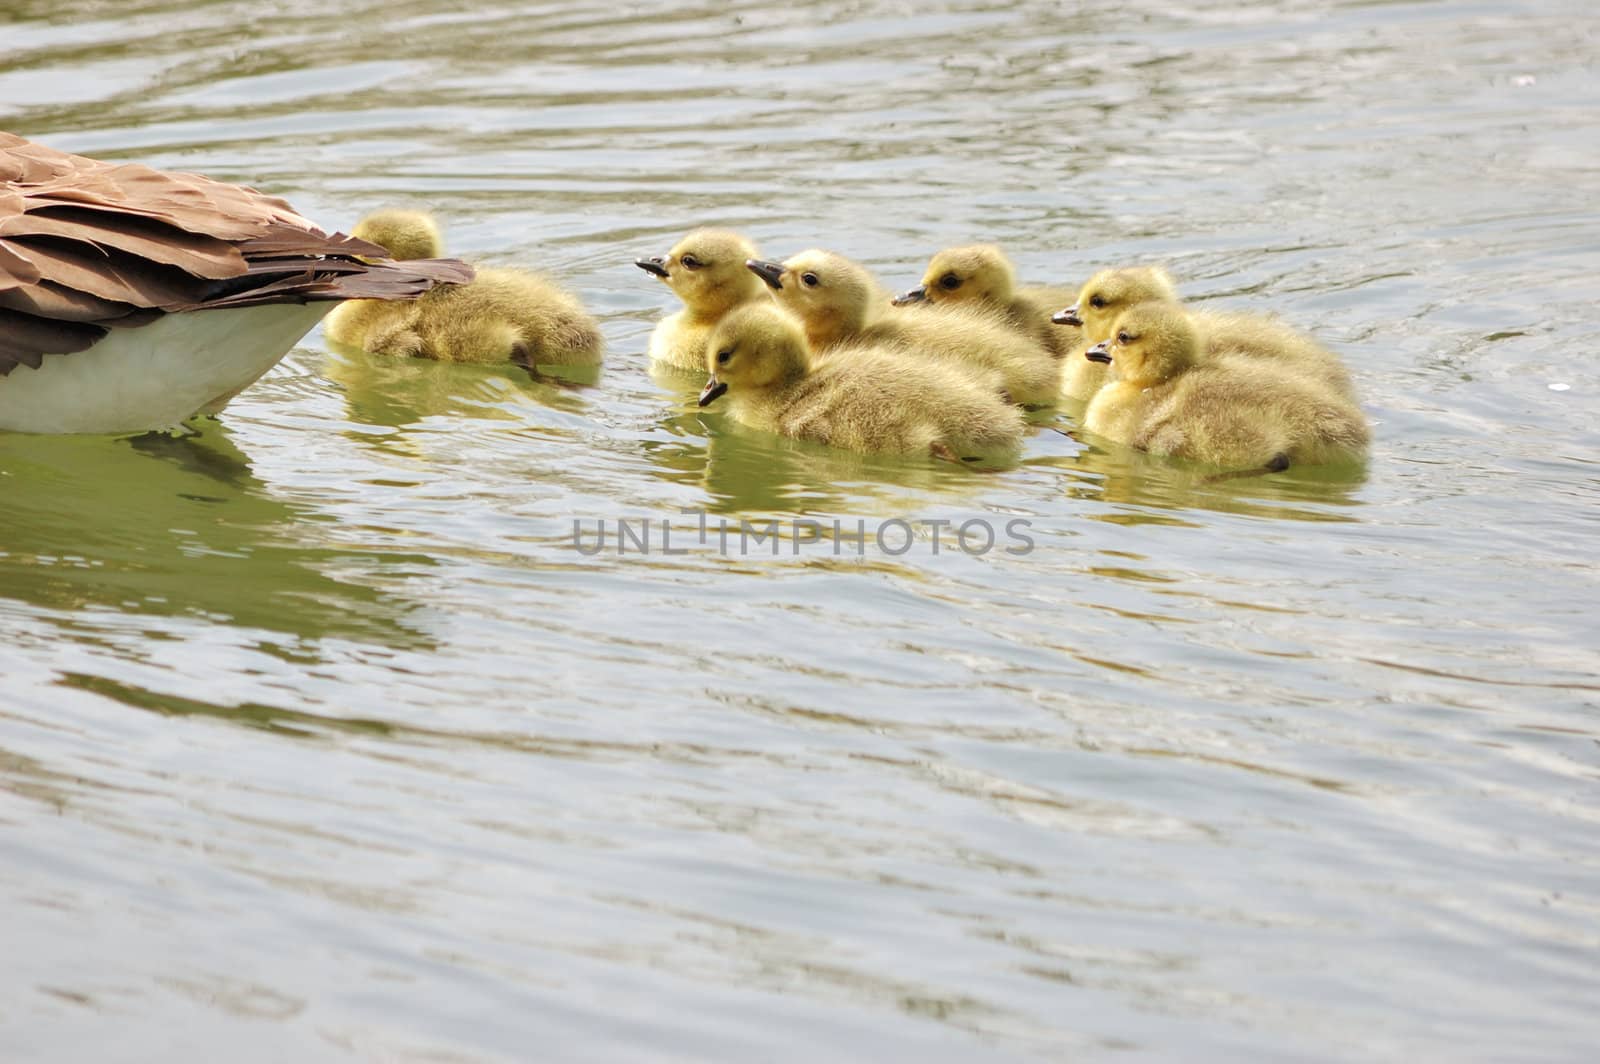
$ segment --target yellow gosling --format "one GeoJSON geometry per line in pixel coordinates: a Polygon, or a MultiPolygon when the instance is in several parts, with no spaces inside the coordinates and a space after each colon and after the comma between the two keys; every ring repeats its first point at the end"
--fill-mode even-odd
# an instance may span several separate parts
{"type": "Polygon", "coordinates": [[[811,349],[830,360],[838,348],[862,344],[887,345],[924,360],[934,359],[963,366],[994,376],[1013,402],[1036,407],[1055,402],[1060,378],[1059,364],[1043,346],[1012,328],[998,314],[977,306],[959,307],[940,314],[926,314],[895,307],[867,268],[839,254],[812,248],[779,263],[752,260],[748,267],[771,287],[778,304],[801,322],[811,349]]]}
{"type": "MultiPolygon", "coordinates": [[[[1270,317],[1222,311],[1191,310],[1212,351],[1226,351],[1276,361],[1285,370],[1304,375],[1326,385],[1354,403],[1357,397],[1348,370],[1337,356],[1311,338],[1270,317]]],[[[1051,319],[1068,327],[1079,326],[1084,345],[1093,345],[1109,338],[1113,324],[1127,308],[1149,301],[1176,302],[1177,298],[1171,276],[1161,267],[1126,267],[1099,271],[1083,286],[1075,303],[1051,319]]],[[[1062,392],[1075,398],[1088,399],[1108,378],[1103,366],[1070,357],[1063,371],[1062,392]]]]}
{"type": "Polygon", "coordinates": [[[1278,471],[1293,465],[1359,460],[1371,439],[1367,422],[1354,403],[1316,380],[1238,350],[1207,350],[1207,339],[1199,319],[1172,302],[1144,302],[1125,310],[1115,321],[1111,337],[1087,349],[1084,358],[1112,366],[1115,378],[1096,394],[1085,412],[1085,430],[1157,455],[1185,458],[1224,468],[1278,471]]]}
{"type": "Polygon", "coordinates": [[[1148,301],[1173,301],[1177,297],[1169,273],[1158,267],[1130,267],[1099,271],[1083,286],[1073,304],[1051,317],[1057,327],[1079,329],[1080,344],[1077,354],[1068,357],[1062,368],[1061,393],[1073,399],[1088,400],[1111,378],[1107,365],[1080,357],[1083,350],[1109,337],[1112,325],[1121,312],[1131,306],[1148,301]]]}
{"type": "Polygon", "coordinates": [[[977,305],[1000,312],[1011,325],[1035,340],[1060,359],[1081,350],[1079,330],[1054,323],[1051,314],[1076,295],[1076,291],[1064,287],[1042,286],[1017,287],[1014,265],[997,245],[974,245],[945,249],[932,257],[920,284],[893,300],[899,306],[921,303],[942,307],[977,305]]]}
{"type": "Polygon", "coordinates": [[[665,282],[684,304],[684,309],[659,321],[650,338],[649,353],[651,359],[680,370],[699,372],[704,370],[704,351],[712,329],[725,314],[737,307],[756,300],[766,301],[766,288],[746,268],[744,263],[760,254],[753,243],[738,233],[716,229],[698,229],[685,236],[666,255],[637,259],[635,264],[665,282]]]}
{"type": "Polygon", "coordinates": [[[405,260],[440,257],[444,251],[444,243],[441,231],[435,219],[427,212],[396,208],[387,208],[370,213],[362,218],[352,230],[352,234],[384,247],[396,260],[405,260]]]}
{"type": "MultiPolygon", "coordinates": [[[[594,365],[601,361],[602,338],[598,327],[576,298],[544,275],[519,269],[483,267],[470,284],[437,289],[407,304],[362,300],[343,303],[326,319],[325,332],[330,340],[385,355],[426,358],[448,362],[490,363],[516,361],[534,365],[594,365]]],[[[437,222],[422,211],[384,210],[365,217],[353,231],[389,250],[396,259],[431,258],[443,253],[437,222]]]]}
{"type": "Polygon", "coordinates": [[[964,368],[935,360],[909,360],[902,351],[881,341],[847,344],[825,360],[814,359],[799,321],[771,303],[744,306],[728,314],[714,330],[703,356],[710,375],[699,401],[702,408],[726,394],[732,417],[753,428],[860,453],[933,456],[948,459],[1013,457],[1020,447],[1025,421],[1020,413],[964,368]]]}

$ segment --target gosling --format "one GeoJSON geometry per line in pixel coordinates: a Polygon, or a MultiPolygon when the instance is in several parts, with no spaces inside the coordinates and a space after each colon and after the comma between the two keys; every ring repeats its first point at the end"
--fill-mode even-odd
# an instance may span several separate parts
{"type": "Polygon", "coordinates": [[[862,344],[894,346],[912,355],[972,367],[996,379],[1011,401],[1028,406],[1045,406],[1056,401],[1060,378],[1060,367],[1045,348],[1010,328],[1001,317],[980,307],[960,307],[934,316],[895,307],[868,269],[836,253],[814,249],[799,253],[782,263],[752,260],[747,265],[771,288],[778,304],[800,320],[812,350],[831,359],[837,348],[862,344]]]}
{"type": "MultiPolygon", "coordinates": [[[[360,300],[343,303],[326,318],[325,333],[328,339],[379,354],[464,363],[520,362],[529,365],[595,365],[601,361],[602,337],[597,325],[574,296],[543,275],[513,268],[480,267],[471,284],[435,289],[411,302],[360,300]]],[[[391,209],[368,214],[351,232],[388,250],[395,259],[432,258],[442,254],[443,243],[437,222],[426,212],[391,209]]]]}
{"type": "Polygon", "coordinates": [[[688,234],[665,255],[638,259],[634,264],[664,281],[684,304],[684,309],[663,319],[654,329],[649,344],[650,359],[677,369],[696,372],[704,370],[704,350],[712,330],[725,314],[737,307],[753,301],[766,301],[766,287],[744,267],[746,262],[760,254],[753,243],[736,232],[714,229],[699,229],[688,234]]]}
{"type": "MultiPolygon", "coordinates": [[[[1338,357],[1309,337],[1271,318],[1224,311],[1191,310],[1211,348],[1280,362],[1282,368],[1314,378],[1354,403],[1358,400],[1350,374],[1338,357]]],[[[1092,345],[1112,337],[1112,323],[1128,308],[1148,301],[1177,302],[1177,295],[1170,275],[1159,267],[1131,267],[1098,271],[1083,287],[1076,302],[1051,319],[1060,325],[1080,328],[1083,344],[1092,345]]],[[[1109,378],[1103,365],[1071,357],[1063,370],[1062,393],[1078,399],[1089,399],[1109,378]]]]}
{"type": "Polygon", "coordinates": [[[703,408],[726,393],[733,417],[752,428],[862,453],[938,457],[946,460],[1011,457],[1019,450],[1024,428],[1022,412],[1002,400],[976,376],[958,366],[932,360],[912,361],[883,341],[863,341],[844,345],[830,358],[815,360],[800,323],[774,304],[742,306],[725,317],[714,330],[703,356],[710,375],[698,402],[703,408]]]}
{"type": "Polygon", "coordinates": [[[1077,291],[1063,287],[1043,286],[1017,287],[1014,265],[997,245],[975,245],[941,250],[930,261],[920,284],[893,300],[896,306],[924,303],[941,307],[977,305],[998,311],[1015,328],[1028,335],[1060,359],[1082,350],[1077,329],[1063,328],[1053,322],[1052,312],[1074,297],[1077,291]]]}
{"type": "Polygon", "coordinates": [[[1186,458],[1218,467],[1279,472],[1293,465],[1360,460],[1371,438],[1366,420],[1354,403],[1316,379],[1237,349],[1209,349],[1202,319],[1170,302],[1142,302],[1118,315],[1111,337],[1086,349],[1085,359],[1113,367],[1115,378],[1095,395],[1084,414],[1086,431],[1162,456],[1186,458]]]}

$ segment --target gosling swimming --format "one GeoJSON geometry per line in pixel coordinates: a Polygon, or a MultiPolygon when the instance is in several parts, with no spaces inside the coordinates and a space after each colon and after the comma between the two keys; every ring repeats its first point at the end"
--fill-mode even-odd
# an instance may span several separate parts
{"type": "Polygon", "coordinates": [[[653,330],[649,345],[650,359],[678,369],[698,372],[704,369],[704,350],[712,329],[727,312],[748,302],[767,300],[765,286],[744,267],[746,262],[760,254],[753,243],[738,233],[719,229],[698,229],[685,236],[666,255],[638,259],[634,264],[663,280],[684,303],[684,309],[664,318],[653,330]]]}
{"type": "MultiPolygon", "coordinates": [[[[1311,338],[1272,318],[1233,312],[1195,309],[1190,310],[1211,348],[1279,362],[1286,370],[1302,373],[1330,387],[1353,403],[1357,401],[1348,370],[1337,356],[1311,338]]],[[[1177,302],[1176,290],[1169,274],[1161,267],[1126,267],[1099,271],[1084,285],[1075,303],[1051,318],[1060,325],[1080,328],[1084,345],[1093,345],[1111,337],[1114,320],[1128,308],[1149,301],[1177,302]]],[[[1073,398],[1088,399],[1109,378],[1104,366],[1070,357],[1063,371],[1062,391],[1073,398]]]]}
{"type": "MultiPolygon", "coordinates": [[[[450,362],[489,363],[515,361],[535,365],[595,365],[601,360],[602,338],[598,327],[576,298],[543,275],[513,268],[479,267],[471,284],[435,289],[413,302],[401,304],[362,299],[340,305],[325,321],[327,338],[378,354],[425,358],[450,362]]],[[[368,214],[352,232],[387,249],[396,259],[431,258],[443,253],[438,223],[426,212],[391,209],[368,214]]]]}
{"type": "Polygon", "coordinates": [[[1084,415],[1085,430],[1157,455],[1186,458],[1225,468],[1280,471],[1292,465],[1359,460],[1371,439],[1367,421],[1353,402],[1314,378],[1248,353],[1209,343],[1200,317],[1171,302],[1142,302],[1118,315],[1109,338],[1086,349],[1083,358],[1111,366],[1115,378],[1095,394],[1084,415]]]}
{"type": "Polygon", "coordinates": [[[271,368],[340,301],[353,298],[411,300],[436,285],[466,283],[474,272],[461,261],[394,262],[383,249],[340,233],[326,233],[279,198],[201,176],[69,154],[0,130],[0,433],[125,434],[172,428],[196,415],[214,415],[271,368]]]}
{"type": "Polygon", "coordinates": [[[1051,314],[1077,294],[1067,287],[1041,286],[1017,287],[1015,269],[1010,259],[996,245],[974,245],[943,250],[932,257],[920,284],[893,300],[896,306],[924,303],[940,307],[977,304],[998,311],[1013,325],[1060,358],[1081,350],[1079,333],[1074,329],[1054,323],[1051,314]]]}
{"type": "Polygon", "coordinates": [[[837,253],[812,248],[780,263],[752,260],[748,268],[770,286],[778,304],[801,320],[811,350],[831,359],[837,347],[862,343],[894,345],[914,356],[937,359],[979,369],[996,377],[1012,401],[1031,407],[1055,402],[1060,381],[1060,366],[1044,347],[1011,328],[996,313],[979,307],[959,307],[940,314],[920,313],[893,306],[884,290],[865,267],[837,253]]]}
{"type": "Polygon", "coordinates": [[[1019,449],[1025,423],[1021,414],[965,368],[936,360],[909,360],[893,346],[880,341],[847,343],[825,359],[815,360],[800,322],[774,304],[746,305],[728,314],[713,331],[703,356],[710,375],[699,401],[702,408],[725,394],[733,417],[754,428],[862,453],[936,456],[944,459],[1011,456],[1019,449]]]}

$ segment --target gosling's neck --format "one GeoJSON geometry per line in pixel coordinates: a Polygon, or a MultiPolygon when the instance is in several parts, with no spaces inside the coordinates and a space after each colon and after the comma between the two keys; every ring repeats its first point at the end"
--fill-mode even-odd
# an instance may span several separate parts
{"type": "Polygon", "coordinates": [[[765,290],[764,281],[745,270],[742,276],[732,284],[720,286],[687,306],[690,316],[701,322],[710,323],[717,321],[730,311],[741,305],[763,297],[765,290]]]}
{"type": "Polygon", "coordinates": [[[807,340],[812,351],[819,351],[851,339],[859,335],[882,316],[882,311],[875,311],[869,303],[856,306],[847,306],[827,315],[814,315],[804,323],[807,340]]]}
{"type": "Polygon", "coordinates": [[[1003,275],[995,278],[982,298],[984,303],[1006,307],[1012,307],[1017,301],[1017,292],[1014,277],[1003,275]]]}
{"type": "Polygon", "coordinates": [[[803,365],[785,365],[781,372],[759,385],[730,392],[729,398],[732,402],[737,417],[748,424],[753,424],[770,429],[777,425],[794,392],[805,381],[808,371],[803,365]]]}
{"type": "Polygon", "coordinates": [[[838,319],[822,321],[807,321],[805,329],[807,342],[813,350],[822,350],[832,346],[845,337],[838,319]]]}

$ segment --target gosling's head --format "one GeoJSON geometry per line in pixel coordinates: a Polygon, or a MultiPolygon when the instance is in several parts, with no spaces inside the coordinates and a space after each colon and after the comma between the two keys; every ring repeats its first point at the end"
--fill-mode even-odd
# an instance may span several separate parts
{"type": "Polygon", "coordinates": [[[1140,303],[1152,301],[1170,302],[1177,298],[1171,276],[1161,267],[1129,267],[1103,270],[1094,275],[1081,289],[1077,303],[1052,317],[1057,324],[1082,326],[1084,340],[1095,343],[1111,337],[1113,325],[1122,312],[1140,303]]]}
{"type": "Polygon", "coordinates": [[[1149,387],[1169,379],[1194,365],[1202,348],[1201,338],[1191,316],[1177,303],[1147,301],[1132,306],[1117,317],[1112,327],[1112,335],[1088,348],[1084,356],[1091,361],[1110,364],[1119,379],[1139,387],[1149,387]]]}
{"type": "Polygon", "coordinates": [[[869,323],[879,309],[888,305],[887,297],[868,270],[847,258],[829,251],[811,249],[795,255],[781,263],[753,260],[748,263],[749,270],[770,288],[779,305],[800,319],[813,343],[824,344],[859,331],[869,323]]]}
{"type": "Polygon", "coordinates": [[[706,359],[709,378],[700,396],[699,405],[705,407],[729,390],[737,395],[772,387],[804,375],[810,366],[808,345],[799,322],[770,301],[737,308],[722,319],[714,329],[707,344],[706,359]]]}
{"type": "Polygon", "coordinates": [[[663,280],[692,311],[709,316],[718,315],[744,302],[763,297],[764,287],[745,267],[745,262],[759,253],[754,244],[738,233],[719,229],[700,229],[689,233],[665,255],[638,259],[636,265],[663,280]]]}
{"type": "Polygon", "coordinates": [[[443,253],[443,241],[438,224],[430,214],[420,211],[401,209],[385,209],[369,214],[361,219],[353,229],[351,235],[382,246],[395,260],[404,260],[441,257],[443,253]]]}
{"type": "Polygon", "coordinates": [[[943,250],[931,259],[919,286],[910,290],[895,300],[896,305],[918,302],[945,303],[988,301],[1008,303],[1014,298],[1016,284],[1014,267],[1002,250],[994,245],[974,245],[943,250]]]}

